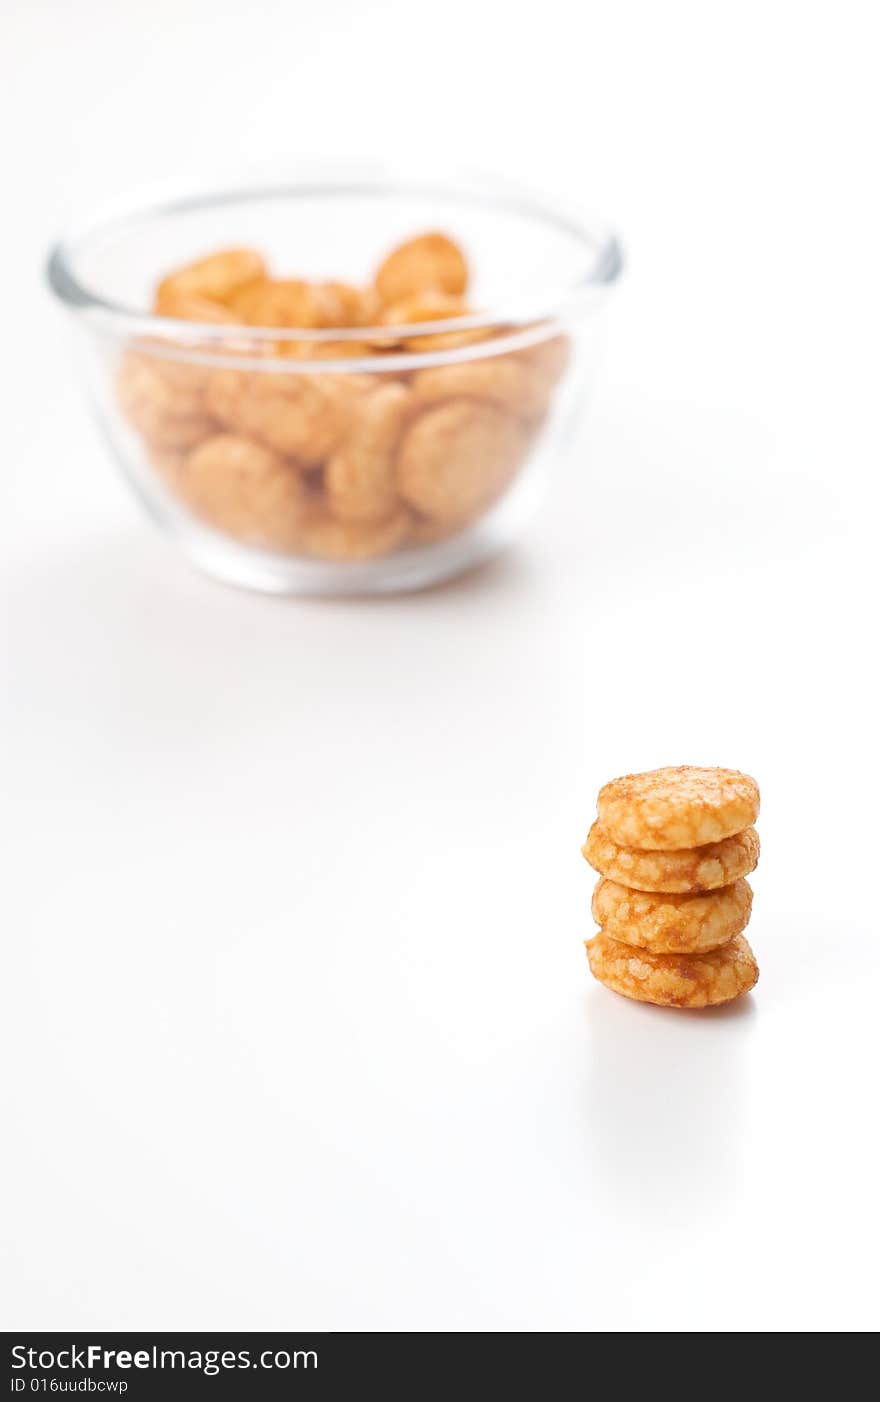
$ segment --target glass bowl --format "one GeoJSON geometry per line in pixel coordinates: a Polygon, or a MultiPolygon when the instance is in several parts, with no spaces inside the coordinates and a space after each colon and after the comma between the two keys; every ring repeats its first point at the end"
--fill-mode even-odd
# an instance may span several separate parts
{"type": "Polygon", "coordinates": [[[426,586],[470,568],[509,542],[532,516],[544,483],[581,406],[596,361],[605,294],[622,267],[618,242],[603,226],[582,222],[500,181],[395,176],[363,171],[301,175],[126,205],[89,222],[58,243],[49,257],[48,280],[82,335],[80,362],[102,430],[126,476],[148,512],[205,571],[228,582],[279,593],[328,595],[389,592],[426,586]],[[220,307],[177,295],[194,282],[167,275],[220,249],[256,249],[285,282],[261,303],[261,261],[252,253],[209,265],[211,277],[230,268],[243,286],[220,307]],[[473,280],[466,302],[450,295],[446,264],[430,262],[436,236],[384,267],[381,296],[372,279],[392,247],[432,229],[446,233],[466,254],[473,280]],[[308,314],[300,312],[302,287],[309,287],[308,314]],[[325,312],[312,315],[316,287],[325,312]]]}

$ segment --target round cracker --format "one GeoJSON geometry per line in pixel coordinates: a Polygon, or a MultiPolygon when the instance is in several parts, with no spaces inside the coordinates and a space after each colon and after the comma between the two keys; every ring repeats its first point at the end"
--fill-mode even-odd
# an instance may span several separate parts
{"type": "Polygon", "coordinates": [[[204,404],[204,374],[201,368],[130,350],[123,357],[116,376],[117,398],[124,417],[150,447],[166,450],[186,450],[213,433],[216,428],[204,404]]]}
{"type": "Polygon", "coordinates": [[[412,296],[431,291],[445,293],[451,296],[460,296],[465,293],[468,281],[468,268],[466,259],[460,247],[444,233],[432,231],[408,240],[394,249],[383,261],[376,274],[375,283],[382,300],[386,305],[400,302],[412,296]]]}
{"type": "Polygon", "coordinates": [[[729,1002],[751,989],[758,980],[759,970],[750,946],[741,933],[720,948],[699,954],[662,954],[632,948],[601,931],[585,944],[590,968],[596,980],[625,997],[662,1006],[697,1009],[729,1002]]]}
{"type": "Polygon", "coordinates": [[[651,851],[667,851],[698,847],[718,842],[743,830],[755,822],[759,809],[759,791],[755,780],[735,769],[677,766],[621,777],[604,785],[598,795],[598,817],[608,835],[621,845],[651,851]]]}
{"type": "Polygon", "coordinates": [[[749,874],[757,865],[760,849],[757,831],[753,827],[719,842],[692,849],[653,852],[622,846],[614,841],[597,820],[591,828],[581,853],[600,875],[636,890],[680,894],[710,891],[726,886],[749,874]]]}
{"type": "Polygon", "coordinates": [[[209,413],[231,433],[249,438],[282,456],[294,458],[308,467],[321,465],[341,442],[353,418],[358,397],[370,383],[366,377],[344,374],[293,374],[224,370],[212,373],[204,399],[209,413]]]}
{"type": "Polygon", "coordinates": [[[720,947],[745,929],[751,913],[752,891],[748,882],[742,879],[715,891],[693,895],[660,894],[633,890],[602,877],[595,888],[592,901],[592,917],[604,932],[618,941],[657,953],[696,953],[720,947]]]}
{"type": "Polygon", "coordinates": [[[264,260],[257,251],[247,248],[232,248],[219,251],[189,264],[168,275],[159,285],[157,291],[157,304],[165,299],[182,296],[204,298],[214,301],[226,302],[246,287],[265,277],[266,272],[264,260]]]}
{"type": "Polygon", "coordinates": [[[217,434],[203,442],[187,455],[175,482],[175,489],[196,515],[217,529],[245,543],[283,550],[293,549],[298,543],[300,527],[306,511],[308,495],[301,473],[278,455],[259,444],[232,434],[217,434]]]}
{"type": "Polygon", "coordinates": [[[369,394],[362,396],[356,413],[342,443],[326,465],[324,479],[327,501],[333,514],[343,521],[360,522],[383,521],[391,515],[397,503],[397,496],[394,469],[394,450],[401,434],[411,398],[409,389],[394,381],[381,385],[369,394]]]}
{"type": "Polygon", "coordinates": [[[449,524],[471,520],[500,496],[522,460],[528,439],[518,422],[491,404],[465,400],[454,400],[426,408],[413,422],[402,439],[397,456],[397,485],[400,496],[421,515],[437,522],[449,524]]]}

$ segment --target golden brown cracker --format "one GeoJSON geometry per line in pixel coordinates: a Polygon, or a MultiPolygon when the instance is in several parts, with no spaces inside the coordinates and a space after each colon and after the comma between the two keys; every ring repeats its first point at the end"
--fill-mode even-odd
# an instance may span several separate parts
{"type": "Polygon", "coordinates": [[[681,894],[715,890],[748,875],[757,865],[760,849],[757,832],[752,827],[720,842],[693,849],[657,852],[624,847],[612,840],[597,820],[591,828],[582,852],[589,864],[603,876],[633,889],[663,893],[681,894]]]}
{"type": "Polygon", "coordinates": [[[286,550],[295,548],[308,503],[308,490],[300,472],[266,447],[242,437],[230,434],[216,434],[188,454],[177,477],[175,489],[196,515],[216,528],[244,543],[286,550]]]}
{"type": "Polygon", "coordinates": [[[420,514],[439,522],[466,522],[493,502],[508,483],[522,458],[527,440],[518,421],[489,403],[455,400],[429,407],[411,423],[398,449],[396,470],[399,495],[420,514]]]}
{"type": "Polygon", "coordinates": [[[691,895],[661,894],[634,890],[602,877],[597,884],[592,897],[592,916],[604,933],[619,941],[657,953],[694,953],[720,947],[745,929],[751,912],[752,890],[745,878],[711,892],[691,895]]]}
{"type": "Polygon", "coordinates": [[[251,248],[233,248],[219,251],[191,263],[171,273],[159,283],[156,295],[157,307],[167,298],[186,297],[204,298],[210,301],[229,303],[241,290],[265,276],[265,264],[261,255],[251,248]]]}
{"type": "Polygon", "coordinates": [[[757,818],[760,803],[758,786],[752,778],[736,770],[679,766],[624,776],[604,785],[598,795],[598,818],[608,836],[623,846],[650,851],[670,851],[697,847],[719,842],[751,826],[757,818]]]}
{"type": "Polygon", "coordinates": [[[158,358],[139,351],[129,351],[123,357],[116,378],[116,395],[123,415],[150,447],[171,450],[188,448],[211,434],[215,427],[205,405],[203,390],[205,376],[200,367],[158,358]]]}
{"type": "Polygon", "coordinates": [[[328,504],[334,515],[345,521],[381,521],[391,514],[397,499],[394,465],[394,454],[410,404],[411,394],[403,385],[391,382],[378,386],[372,393],[361,396],[344,440],[326,464],[324,481],[328,504]]]}
{"type": "Polygon", "coordinates": [[[429,232],[410,239],[395,248],[383,261],[376,274],[375,285],[383,302],[388,306],[411,297],[431,290],[459,297],[465,293],[468,281],[467,261],[460,247],[448,236],[439,232],[429,232]]]}
{"type": "Polygon", "coordinates": [[[595,978],[611,990],[625,997],[662,1006],[697,1009],[729,1002],[751,989],[758,981],[759,973],[754,954],[742,933],[718,949],[698,954],[663,954],[632,948],[601,931],[586,943],[589,966],[595,978]]]}
{"type": "Polygon", "coordinates": [[[233,371],[223,370],[212,374],[205,393],[205,403],[210,414],[232,432],[253,439],[283,456],[292,457],[309,466],[316,466],[324,462],[341,442],[351,421],[355,396],[371,383],[369,377],[331,373],[323,374],[233,371]]]}

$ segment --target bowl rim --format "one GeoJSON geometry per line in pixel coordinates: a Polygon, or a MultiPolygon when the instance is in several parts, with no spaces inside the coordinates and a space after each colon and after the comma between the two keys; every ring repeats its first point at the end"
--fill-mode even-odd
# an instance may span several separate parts
{"type": "Polygon", "coordinates": [[[424,173],[362,163],[333,166],[323,163],[287,167],[283,173],[252,174],[200,185],[135,192],[72,224],[49,249],[45,270],[51,292],[72,313],[84,316],[95,330],[111,336],[150,340],[158,353],[175,359],[267,370],[356,372],[375,369],[396,370],[477,358],[535,343],[554,333],[561,318],[575,314],[600,296],[620,277],[625,259],[618,236],[602,221],[504,177],[478,172],[424,173]],[[178,320],[126,305],[100,294],[79,279],[72,266],[77,249],[87,240],[137,220],[229,203],[319,195],[330,197],[414,195],[451,199],[505,210],[570,234],[591,252],[590,265],[572,282],[513,297],[482,311],[436,321],[366,327],[268,327],[178,320]],[[315,345],[403,338],[411,341],[440,334],[503,327],[501,335],[445,350],[408,348],[362,356],[258,360],[241,345],[263,347],[268,355],[276,343],[294,340],[315,345]]]}

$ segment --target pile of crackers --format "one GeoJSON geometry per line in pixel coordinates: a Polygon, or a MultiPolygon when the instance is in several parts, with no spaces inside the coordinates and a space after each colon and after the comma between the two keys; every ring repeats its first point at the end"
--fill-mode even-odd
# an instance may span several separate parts
{"type": "Polygon", "coordinates": [[[147,491],[158,483],[199,522],[248,547],[339,562],[363,561],[447,540],[477,524],[504,495],[528,460],[570,359],[569,339],[548,324],[530,327],[535,343],[505,352],[513,327],[503,323],[458,327],[474,310],[467,296],[471,272],[463,249],[442,232],[427,232],[406,240],[388,253],[367,285],[276,277],[259,250],[225,248],[169,273],[158,285],[154,303],[156,335],[132,342],[121,359],[114,389],[123,416],[142,444],[147,491]],[[206,340],[175,339],[174,325],[187,321],[210,327],[206,340]],[[461,354],[437,365],[435,355],[461,354]]]}
{"type": "Polygon", "coordinates": [[[581,851],[588,862],[600,875],[592,900],[592,915],[601,929],[586,945],[591,972],[603,985],[626,997],[669,1007],[698,1008],[729,1002],[755,986],[759,972],[753,953],[743,933],[751,915],[752,891],[746,877],[757,865],[760,844],[754,826],[761,802],[757,782],[737,770],[680,766],[625,776],[603,786],[598,795],[598,816],[581,851]]]}

